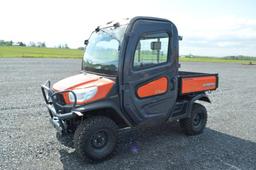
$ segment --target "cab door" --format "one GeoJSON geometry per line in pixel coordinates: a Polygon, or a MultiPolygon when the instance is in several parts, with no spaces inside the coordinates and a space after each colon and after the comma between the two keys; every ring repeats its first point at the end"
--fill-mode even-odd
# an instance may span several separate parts
{"type": "Polygon", "coordinates": [[[122,102],[124,110],[134,122],[135,124],[148,123],[156,123],[167,120],[175,104],[177,96],[177,72],[178,66],[177,62],[178,50],[178,37],[176,27],[171,22],[158,20],[137,19],[130,27],[128,33],[129,37],[127,41],[126,52],[124,56],[124,63],[122,73],[122,102]]]}

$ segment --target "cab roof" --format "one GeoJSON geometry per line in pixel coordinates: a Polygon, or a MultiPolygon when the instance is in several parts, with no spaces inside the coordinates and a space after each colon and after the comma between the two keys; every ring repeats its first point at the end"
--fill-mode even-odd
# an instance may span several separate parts
{"type": "Polygon", "coordinates": [[[142,16],[135,16],[137,17],[129,18],[123,18],[115,20],[110,21],[102,25],[98,26],[99,28],[103,28],[115,26],[125,25],[128,24],[132,24],[138,20],[152,20],[156,21],[169,22],[174,25],[172,22],[166,19],[154,17],[142,16]]]}

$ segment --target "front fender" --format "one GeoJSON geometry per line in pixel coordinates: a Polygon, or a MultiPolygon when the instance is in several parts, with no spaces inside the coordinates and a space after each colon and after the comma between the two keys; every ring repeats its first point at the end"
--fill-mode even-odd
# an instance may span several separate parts
{"type": "Polygon", "coordinates": [[[110,100],[104,100],[100,101],[96,101],[98,102],[91,103],[81,106],[77,108],[76,109],[76,110],[81,112],[85,114],[86,116],[86,112],[94,111],[104,109],[113,109],[118,115],[116,116],[119,116],[128,126],[132,126],[131,122],[129,121],[121,111],[118,105],[114,102],[110,100]]]}

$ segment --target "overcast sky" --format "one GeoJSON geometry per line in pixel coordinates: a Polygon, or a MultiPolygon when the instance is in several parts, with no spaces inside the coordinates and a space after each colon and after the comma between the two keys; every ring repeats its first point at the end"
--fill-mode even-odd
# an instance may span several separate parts
{"type": "Polygon", "coordinates": [[[249,55],[256,56],[256,0],[156,0],[152,1],[148,0],[92,0],[0,0],[0,39],[29,42],[45,41],[48,46],[55,46],[66,43],[73,48],[83,46],[83,40],[88,38],[91,32],[97,26],[105,23],[110,20],[136,16],[151,16],[167,18],[172,21],[177,25],[179,32],[184,38],[180,45],[180,54],[187,54],[213,56],[242,55],[249,55]]]}

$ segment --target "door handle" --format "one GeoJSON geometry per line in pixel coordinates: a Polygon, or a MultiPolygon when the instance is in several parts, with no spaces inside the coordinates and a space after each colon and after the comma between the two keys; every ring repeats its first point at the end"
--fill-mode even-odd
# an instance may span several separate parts
{"type": "Polygon", "coordinates": [[[177,77],[173,77],[172,79],[171,77],[170,84],[170,91],[171,91],[175,90],[176,78],[177,77]]]}

